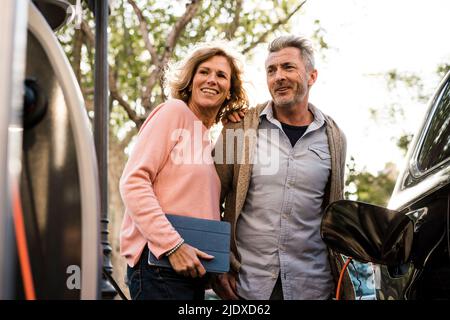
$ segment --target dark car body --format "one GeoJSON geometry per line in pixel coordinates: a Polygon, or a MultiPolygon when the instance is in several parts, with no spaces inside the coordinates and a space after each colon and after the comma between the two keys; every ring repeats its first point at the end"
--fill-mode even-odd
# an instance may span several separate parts
{"type": "Polygon", "coordinates": [[[398,178],[388,206],[389,209],[345,200],[339,203],[331,204],[324,216],[321,232],[325,242],[334,250],[363,262],[372,262],[374,270],[374,287],[377,299],[450,299],[450,239],[449,235],[450,219],[450,71],[444,78],[429,103],[428,109],[421,126],[410,145],[406,159],[406,164],[398,178]]]}

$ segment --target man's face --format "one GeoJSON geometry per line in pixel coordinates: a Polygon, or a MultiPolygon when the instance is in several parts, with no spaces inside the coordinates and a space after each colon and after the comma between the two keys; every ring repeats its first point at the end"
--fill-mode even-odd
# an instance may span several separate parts
{"type": "Polygon", "coordinates": [[[317,72],[315,69],[307,71],[302,59],[300,50],[298,48],[288,47],[276,52],[270,53],[266,61],[266,68],[267,82],[270,93],[276,106],[280,106],[291,107],[303,101],[307,95],[310,86],[313,85],[317,77],[317,72]]]}

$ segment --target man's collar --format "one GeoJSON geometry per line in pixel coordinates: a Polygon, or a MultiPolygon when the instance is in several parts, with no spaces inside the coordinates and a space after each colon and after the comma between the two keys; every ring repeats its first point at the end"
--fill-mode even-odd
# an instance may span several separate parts
{"type": "Polygon", "coordinates": [[[326,121],[326,119],[321,111],[317,108],[311,103],[308,103],[308,108],[312,113],[314,117],[314,118],[313,122],[317,123],[318,127],[322,126],[326,121]]]}
{"type": "MultiPolygon", "coordinates": [[[[312,113],[314,118],[312,123],[316,123],[317,127],[321,127],[326,120],[322,112],[311,103],[308,103],[308,108],[311,112],[312,113]]],[[[275,119],[273,113],[273,100],[270,100],[266,105],[262,111],[259,116],[259,122],[261,122],[263,115],[268,121],[275,119]]]]}
{"type": "Polygon", "coordinates": [[[272,105],[273,107],[273,101],[269,101],[266,105],[262,111],[259,116],[259,122],[261,122],[262,118],[262,117],[266,117],[267,120],[273,120],[274,118],[273,114],[273,110],[272,105]]]}

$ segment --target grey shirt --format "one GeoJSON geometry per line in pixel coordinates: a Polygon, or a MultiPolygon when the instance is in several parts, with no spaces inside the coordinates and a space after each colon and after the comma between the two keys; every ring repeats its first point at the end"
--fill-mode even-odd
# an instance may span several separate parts
{"type": "Polygon", "coordinates": [[[280,122],[273,117],[271,102],[261,113],[255,156],[249,188],[243,209],[237,221],[237,247],[242,260],[237,287],[238,294],[245,299],[269,299],[279,274],[281,275],[284,299],[327,299],[333,287],[333,280],[328,259],[328,251],[320,236],[320,225],[322,213],[322,203],[331,168],[331,158],[328,144],[324,115],[310,103],[309,108],[315,117],[305,133],[293,147],[282,130],[280,122]]]}

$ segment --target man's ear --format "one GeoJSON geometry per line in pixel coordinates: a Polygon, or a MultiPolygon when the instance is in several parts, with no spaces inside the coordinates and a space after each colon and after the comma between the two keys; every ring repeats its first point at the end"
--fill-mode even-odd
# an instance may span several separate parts
{"type": "Polygon", "coordinates": [[[318,72],[317,69],[314,69],[310,71],[309,70],[308,86],[312,86],[316,81],[318,76],[318,72]]]}

